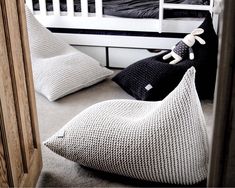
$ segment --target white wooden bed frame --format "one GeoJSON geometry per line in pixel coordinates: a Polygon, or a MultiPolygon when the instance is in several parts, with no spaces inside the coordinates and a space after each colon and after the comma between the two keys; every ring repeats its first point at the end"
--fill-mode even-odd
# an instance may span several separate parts
{"type": "MultiPolygon", "coordinates": [[[[217,29],[217,22],[218,16],[213,13],[214,0],[210,0],[210,5],[196,5],[180,4],[164,3],[164,0],[159,0],[159,19],[152,19],[124,18],[104,15],[102,11],[102,0],[95,0],[96,13],[88,13],[88,0],[81,0],[81,12],[74,12],[74,0],[67,0],[67,12],[61,12],[60,7],[59,0],[52,0],[53,4],[53,11],[46,11],[46,0],[39,0],[40,7],[40,11],[33,11],[33,5],[32,0],[26,0],[26,4],[36,17],[45,27],[56,28],[79,29],[84,29],[118,31],[152,32],[161,33],[189,33],[200,25],[204,19],[200,18],[173,18],[164,19],[164,9],[204,10],[209,11],[213,17],[215,29],[217,29]]],[[[72,45],[86,46],[113,47],[147,49],[169,49],[178,42],[181,38],[163,37],[129,36],[86,34],[58,33],[54,33],[72,45]]]]}

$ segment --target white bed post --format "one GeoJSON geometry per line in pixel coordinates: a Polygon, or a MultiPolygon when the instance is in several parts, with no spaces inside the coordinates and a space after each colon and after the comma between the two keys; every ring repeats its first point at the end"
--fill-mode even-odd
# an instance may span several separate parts
{"type": "Polygon", "coordinates": [[[103,15],[103,11],[102,0],[95,0],[95,5],[96,13],[96,17],[102,17],[103,15]]]}
{"type": "Polygon", "coordinates": [[[60,16],[60,1],[58,0],[53,0],[53,11],[55,16],[60,16]]]}
{"type": "Polygon", "coordinates": [[[40,14],[44,16],[48,15],[47,14],[46,5],[46,0],[39,0],[40,10],[40,14]]]}
{"type": "Polygon", "coordinates": [[[219,30],[219,19],[221,11],[221,6],[222,8],[221,4],[222,0],[212,0],[209,2],[213,4],[210,4],[213,12],[212,11],[213,18],[213,22],[215,30],[218,34],[219,30]]]}
{"type": "Polygon", "coordinates": [[[31,11],[32,13],[33,11],[33,0],[26,0],[26,4],[27,6],[31,11]]]}
{"type": "Polygon", "coordinates": [[[88,17],[88,0],[81,0],[81,12],[83,17],[88,17]]]}
{"type": "Polygon", "coordinates": [[[164,0],[160,0],[159,3],[159,33],[161,33],[163,28],[163,20],[164,10],[163,6],[164,4],[164,0]]]}
{"type": "Polygon", "coordinates": [[[67,0],[67,10],[68,16],[74,16],[74,0],[67,0]]]}
{"type": "Polygon", "coordinates": [[[214,1],[215,0],[210,0],[210,13],[212,14],[213,13],[214,1]]]}

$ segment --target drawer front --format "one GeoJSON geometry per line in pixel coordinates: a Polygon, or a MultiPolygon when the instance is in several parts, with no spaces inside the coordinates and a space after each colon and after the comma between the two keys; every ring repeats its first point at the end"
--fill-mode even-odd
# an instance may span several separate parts
{"type": "Polygon", "coordinates": [[[145,49],[136,49],[118,48],[109,48],[109,65],[110,67],[119,68],[125,68],[130,65],[142,59],[157,55],[157,53],[152,53],[145,49]]]}
{"type": "Polygon", "coordinates": [[[105,47],[98,47],[82,46],[74,46],[75,48],[88,55],[92,57],[101,63],[101,65],[106,66],[106,51],[105,47]]]}

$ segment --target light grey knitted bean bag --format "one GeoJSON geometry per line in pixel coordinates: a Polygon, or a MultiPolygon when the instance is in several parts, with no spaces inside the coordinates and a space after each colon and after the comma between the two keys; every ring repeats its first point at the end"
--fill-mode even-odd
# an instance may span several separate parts
{"type": "Polygon", "coordinates": [[[28,8],[26,6],[26,14],[28,30],[32,64],[33,71],[33,75],[35,86],[36,91],[41,94],[48,98],[48,100],[53,101],[66,95],[74,92],[81,89],[92,85],[110,76],[113,72],[104,67],[100,66],[99,62],[69,45],[55,36],[48,30],[41,25],[34,17],[28,8]]]}
{"type": "Polygon", "coordinates": [[[99,103],[92,106],[83,111],[69,122],[63,128],[50,138],[44,142],[46,146],[56,153],[66,158],[88,167],[135,178],[165,183],[180,184],[193,184],[205,179],[207,175],[208,153],[208,142],[204,117],[194,82],[196,69],[192,68],[187,71],[179,85],[161,102],[150,102],[131,100],[112,100],[99,103]]]}

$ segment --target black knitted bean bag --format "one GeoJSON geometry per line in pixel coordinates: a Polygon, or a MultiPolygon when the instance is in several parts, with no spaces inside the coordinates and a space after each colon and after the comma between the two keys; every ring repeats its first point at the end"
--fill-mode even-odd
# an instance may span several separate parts
{"type": "Polygon", "coordinates": [[[131,65],[115,76],[112,80],[115,82],[129,94],[137,99],[142,100],[153,101],[162,99],[170,93],[178,84],[182,78],[185,72],[192,66],[194,66],[197,72],[196,77],[196,86],[200,99],[213,99],[215,85],[217,64],[218,38],[214,30],[212,22],[211,16],[208,14],[203,23],[198,27],[204,29],[204,33],[199,36],[206,41],[206,45],[201,45],[197,42],[193,47],[194,52],[195,56],[194,60],[187,59],[183,60],[177,64],[173,65],[169,64],[172,59],[165,61],[162,58],[165,54],[154,56],[137,62],[131,65]]]}

